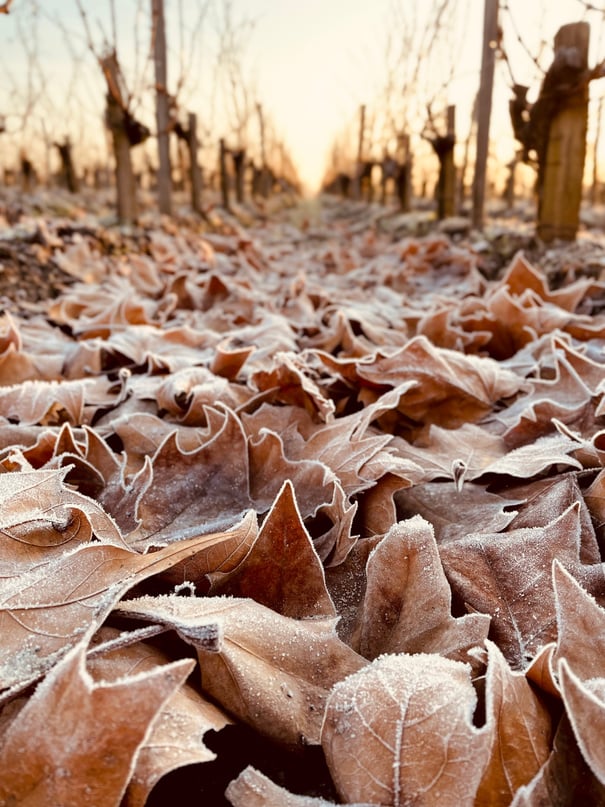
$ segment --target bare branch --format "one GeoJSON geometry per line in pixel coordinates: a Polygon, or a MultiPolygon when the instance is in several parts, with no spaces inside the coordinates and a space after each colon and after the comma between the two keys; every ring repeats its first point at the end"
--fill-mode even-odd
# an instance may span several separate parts
{"type": "Polygon", "coordinates": [[[13,2],[13,0],[5,0],[0,7],[0,14],[8,14],[10,13],[10,9],[13,2]]]}

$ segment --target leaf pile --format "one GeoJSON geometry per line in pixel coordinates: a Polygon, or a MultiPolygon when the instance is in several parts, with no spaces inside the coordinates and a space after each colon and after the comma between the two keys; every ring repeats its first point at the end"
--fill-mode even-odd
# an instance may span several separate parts
{"type": "Polygon", "coordinates": [[[485,805],[602,804],[605,800],[605,565],[605,318],[601,313],[605,284],[586,277],[553,291],[540,271],[518,254],[500,281],[486,281],[474,253],[441,237],[392,242],[332,220],[329,238],[276,222],[259,229],[206,233],[160,226],[145,232],[145,248],[103,255],[84,237],[64,243],[55,235],[53,261],[77,280],[39,314],[4,311],[0,334],[0,804],[145,805],[168,773],[189,765],[200,780],[212,776],[215,753],[204,740],[239,726],[298,760],[303,772],[294,791],[251,766],[233,773],[225,795],[234,807],[310,807],[334,800],[356,805],[485,805]],[[319,787],[308,752],[314,746],[327,765],[329,780],[319,787]]]}

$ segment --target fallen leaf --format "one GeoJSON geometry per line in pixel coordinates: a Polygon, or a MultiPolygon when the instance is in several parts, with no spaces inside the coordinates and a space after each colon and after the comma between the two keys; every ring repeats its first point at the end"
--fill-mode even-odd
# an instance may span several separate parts
{"type": "Polygon", "coordinates": [[[176,433],[169,434],[151,459],[153,478],[151,484],[138,500],[137,515],[140,524],[129,540],[134,547],[142,548],[188,537],[192,529],[199,534],[201,529],[212,532],[227,528],[240,518],[249,507],[247,446],[245,436],[235,415],[229,409],[222,412],[215,415],[223,422],[218,431],[197,450],[187,451],[181,448],[176,433]]]}
{"type": "Polygon", "coordinates": [[[0,474],[0,578],[12,578],[60,556],[68,549],[87,544],[94,535],[104,543],[123,548],[127,547],[117,526],[110,517],[96,502],[66,487],[65,480],[67,469],[58,471],[35,470],[0,474]]]}
{"type": "Polygon", "coordinates": [[[486,722],[490,731],[491,741],[490,756],[476,795],[475,807],[499,807],[508,807],[519,788],[531,781],[548,758],[551,750],[553,729],[550,714],[544,702],[540,700],[524,675],[511,670],[497,646],[491,642],[487,642],[488,658],[486,688],[486,722]]]}
{"type": "Polygon", "coordinates": [[[605,750],[602,743],[603,732],[605,731],[605,676],[583,681],[573,673],[564,657],[558,663],[558,674],[563,702],[578,745],[588,766],[601,785],[605,785],[605,750]]]}
{"type": "Polygon", "coordinates": [[[263,428],[256,438],[248,438],[250,484],[250,498],[259,512],[265,512],[270,508],[283,485],[287,481],[291,482],[297,494],[297,502],[303,518],[315,515],[319,507],[332,499],[335,478],[325,464],[315,459],[293,459],[287,458],[282,436],[267,428],[263,428]]]}
{"type": "Polygon", "coordinates": [[[328,700],[322,735],[322,744],[333,779],[341,799],[346,802],[369,802],[379,804],[405,804],[471,807],[488,757],[489,749],[486,732],[473,726],[473,714],[477,700],[467,665],[431,654],[383,656],[335,686],[328,700]]]}
{"type": "Polygon", "coordinates": [[[502,278],[501,284],[507,287],[512,294],[520,296],[530,289],[546,302],[552,303],[567,311],[574,312],[586,294],[591,284],[589,279],[583,278],[562,288],[552,291],[548,287],[545,276],[529,263],[522,253],[517,253],[502,278]]]}
{"type": "Polygon", "coordinates": [[[80,546],[5,582],[0,593],[0,623],[3,639],[0,648],[0,687],[7,688],[35,679],[74,646],[85,632],[94,627],[99,627],[124,593],[141,581],[162,572],[224,540],[224,534],[206,535],[178,542],[148,555],[140,555],[117,546],[97,543],[80,546]]]}
{"type": "Polygon", "coordinates": [[[580,546],[579,555],[581,562],[588,565],[601,563],[601,557],[593,526],[578,481],[577,472],[568,472],[552,478],[539,479],[532,483],[508,489],[506,493],[517,492],[526,498],[526,502],[520,502],[519,509],[510,525],[510,530],[526,527],[544,526],[557,517],[563,515],[573,504],[577,504],[580,530],[580,546]]]}
{"type": "Polygon", "coordinates": [[[440,553],[446,574],[455,595],[474,609],[492,616],[490,636],[498,645],[513,669],[524,669],[540,647],[556,638],[555,602],[551,579],[551,567],[554,557],[558,558],[582,580],[591,581],[598,587],[603,576],[602,564],[583,566],[579,559],[581,527],[579,505],[576,503],[547,525],[514,529],[507,533],[470,535],[457,541],[440,545],[440,553]]]}
{"type": "Polygon", "coordinates": [[[586,805],[586,807],[598,807],[605,802],[605,789],[594,776],[584,760],[577,745],[565,713],[561,719],[554,739],[552,751],[548,759],[531,782],[519,788],[510,807],[546,807],[552,805],[586,805]]]}
{"type": "Polygon", "coordinates": [[[57,663],[5,731],[0,749],[0,803],[21,805],[50,804],[78,807],[119,806],[132,773],[135,757],[157,715],[167,700],[184,681],[193,668],[192,660],[183,660],[109,684],[95,685],[85,668],[85,647],[80,643],[57,663]]]}
{"type": "Polygon", "coordinates": [[[557,627],[557,635],[555,648],[549,659],[549,666],[554,687],[558,691],[557,673],[559,662],[564,660],[573,673],[583,682],[605,676],[605,609],[596,602],[564,567],[559,560],[555,559],[552,566],[553,587],[555,592],[557,627]]]}
{"type": "MultiPolygon", "coordinates": [[[[201,697],[194,688],[185,683],[171,694],[163,705],[137,752],[135,765],[124,799],[124,807],[143,807],[153,787],[165,775],[171,771],[189,764],[206,762],[214,759],[216,755],[203,744],[203,736],[208,730],[219,731],[232,721],[215,706],[201,697]]],[[[167,657],[149,644],[139,642],[134,645],[104,652],[87,660],[87,671],[97,684],[106,684],[151,673],[165,667],[170,662],[167,657]]],[[[95,638],[100,642],[109,642],[120,634],[116,630],[105,628],[95,638]]]]}
{"type": "Polygon", "coordinates": [[[365,363],[359,365],[358,373],[362,379],[383,386],[395,386],[412,378],[420,383],[404,394],[398,408],[401,413],[418,422],[433,423],[449,428],[475,421],[490,411],[497,400],[514,395],[519,389],[522,382],[518,377],[502,368],[491,359],[469,356],[445,349],[435,348],[425,337],[420,336],[412,339],[396,353],[385,357],[379,356],[371,364],[365,363]]]}
{"type": "MultiPolygon", "coordinates": [[[[229,784],[225,794],[234,807],[332,807],[333,803],[321,798],[317,798],[292,794],[274,783],[259,771],[249,765],[238,777],[229,784]]],[[[349,807],[380,807],[380,805],[354,804],[349,807]]]]}
{"type": "Polygon", "coordinates": [[[251,600],[218,597],[210,598],[164,596],[160,597],[144,597],[120,603],[116,610],[121,614],[175,627],[181,636],[196,647],[201,670],[203,689],[228,712],[261,732],[285,744],[318,744],[326,700],[332,685],[366,664],[362,658],[337,638],[334,619],[296,620],[282,616],[251,600]],[[195,637],[209,625],[217,625],[220,639],[218,649],[207,650],[195,637]]]}
{"type": "Polygon", "coordinates": [[[301,357],[293,353],[279,352],[275,353],[273,366],[270,371],[260,370],[253,374],[251,381],[258,390],[262,392],[272,391],[271,400],[278,401],[282,403],[299,405],[319,420],[325,422],[333,418],[334,404],[330,399],[325,397],[309,373],[301,357]]]}
{"type": "Polygon", "coordinates": [[[212,571],[211,578],[213,582],[209,594],[223,594],[244,598],[248,597],[285,616],[300,619],[321,616],[335,616],[335,609],[327,590],[324,571],[312,541],[302,521],[292,484],[285,482],[263,524],[259,534],[250,551],[242,562],[230,572],[212,571]]]}
{"type": "Polygon", "coordinates": [[[421,515],[433,526],[437,543],[457,540],[471,533],[479,531],[494,533],[504,531],[511,523],[516,515],[516,510],[504,510],[519,505],[520,500],[491,493],[479,484],[465,483],[460,491],[454,482],[429,482],[398,491],[394,496],[400,518],[410,517],[414,514],[421,515]]]}
{"type": "Polygon", "coordinates": [[[368,557],[366,590],[361,610],[359,652],[371,661],[384,653],[437,653],[450,658],[467,661],[467,650],[481,644],[487,637],[491,618],[483,614],[471,614],[455,619],[451,613],[451,591],[442,568],[432,526],[419,516],[394,525],[368,557]]]}

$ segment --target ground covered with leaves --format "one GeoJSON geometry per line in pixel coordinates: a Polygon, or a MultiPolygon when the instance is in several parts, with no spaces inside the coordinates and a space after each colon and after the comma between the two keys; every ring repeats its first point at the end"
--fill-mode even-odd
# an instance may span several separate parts
{"type": "Polygon", "coordinates": [[[286,215],[245,228],[234,219],[218,217],[203,228],[158,219],[133,232],[25,217],[20,231],[0,243],[2,270],[49,278],[46,292],[27,299],[5,284],[0,341],[0,804],[151,807],[171,803],[256,807],[315,807],[335,802],[360,805],[601,805],[605,803],[605,331],[605,278],[575,270],[554,288],[543,270],[518,253],[496,277],[486,272],[480,252],[439,235],[395,238],[328,209],[310,221],[286,215]]]}

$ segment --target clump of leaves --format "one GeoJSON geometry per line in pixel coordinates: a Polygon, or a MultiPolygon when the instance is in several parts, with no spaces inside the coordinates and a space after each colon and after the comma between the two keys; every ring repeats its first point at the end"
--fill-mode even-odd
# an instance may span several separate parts
{"type": "Polygon", "coordinates": [[[148,232],[145,254],[127,251],[119,259],[64,244],[56,258],[81,279],[39,314],[4,313],[0,325],[0,803],[153,806],[163,782],[179,774],[204,786],[229,756],[216,738],[240,726],[252,736],[225,780],[227,800],[236,807],[350,805],[476,805],[601,804],[605,799],[605,762],[601,739],[605,723],[605,569],[603,565],[605,458],[605,317],[590,314],[605,286],[590,280],[551,291],[542,273],[518,256],[500,281],[486,282],[472,255],[440,238],[389,244],[377,237],[369,264],[362,236],[347,231],[329,247],[301,235],[294,253],[277,224],[251,235],[148,232]],[[264,743],[303,770],[294,780],[253,752],[264,743]],[[309,760],[309,749],[325,761],[323,779],[309,760]]]}

